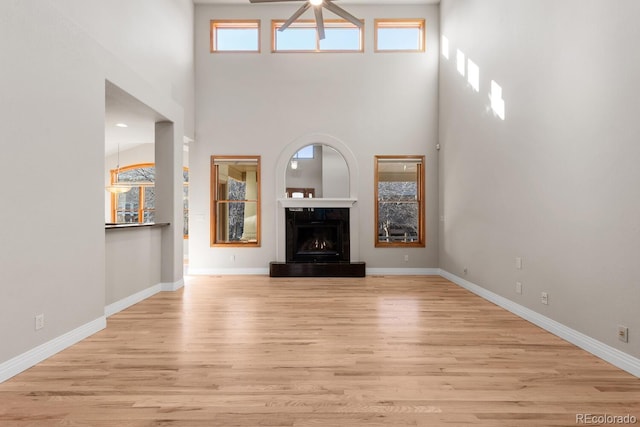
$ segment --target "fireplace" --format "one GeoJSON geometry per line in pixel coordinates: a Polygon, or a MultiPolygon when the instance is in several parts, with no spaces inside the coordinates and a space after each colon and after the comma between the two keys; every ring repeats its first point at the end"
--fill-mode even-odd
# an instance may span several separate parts
{"type": "MultiPolygon", "coordinates": [[[[285,262],[274,261],[270,263],[270,277],[365,277],[365,262],[351,262],[351,248],[350,215],[351,209],[347,207],[308,207],[290,206],[283,208],[285,224],[285,262]]],[[[286,200],[294,205],[303,202],[286,200]]],[[[308,204],[320,202],[307,200],[308,204]]]]}
{"type": "Polygon", "coordinates": [[[280,153],[275,170],[276,207],[275,216],[275,250],[276,260],[269,263],[269,274],[273,277],[365,277],[365,262],[360,261],[360,229],[358,222],[360,211],[358,204],[358,189],[361,181],[358,176],[358,163],[349,146],[337,138],[326,134],[315,133],[304,135],[289,143],[280,153]],[[314,157],[304,156],[311,151],[314,157]]]}
{"type": "Polygon", "coordinates": [[[286,262],[324,263],[350,262],[349,214],[349,208],[287,208],[285,213],[286,223],[286,262]]]}

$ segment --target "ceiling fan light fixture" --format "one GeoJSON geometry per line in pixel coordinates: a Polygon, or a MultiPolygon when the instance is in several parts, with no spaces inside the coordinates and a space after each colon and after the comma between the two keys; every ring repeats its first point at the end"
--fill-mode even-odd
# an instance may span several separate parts
{"type": "MultiPolygon", "coordinates": [[[[350,22],[358,28],[362,28],[363,22],[345,10],[333,3],[333,0],[304,0],[303,5],[287,20],[283,24],[279,26],[278,31],[284,31],[310,8],[313,6],[314,10],[316,24],[318,37],[321,40],[325,38],[324,20],[322,14],[322,9],[324,8],[345,20],[350,22]]],[[[250,3],[264,3],[281,2],[300,1],[298,0],[249,0],[250,3]]]]}

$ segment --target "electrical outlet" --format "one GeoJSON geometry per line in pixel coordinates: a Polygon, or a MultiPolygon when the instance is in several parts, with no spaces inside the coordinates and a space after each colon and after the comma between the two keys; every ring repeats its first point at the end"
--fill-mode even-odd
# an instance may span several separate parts
{"type": "Polygon", "coordinates": [[[465,267],[463,270],[464,275],[467,275],[468,271],[469,270],[465,267]]]}
{"type": "Polygon", "coordinates": [[[44,326],[44,314],[39,314],[35,316],[35,330],[39,330],[43,328],[44,326]]]}
{"type": "Polygon", "coordinates": [[[409,262],[409,256],[410,255],[406,254],[404,256],[404,262],[409,262]]]}
{"type": "Polygon", "coordinates": [[[233,262],[235,262],[236,258],[235,255],[231,255],[230,257],[230,261],[233,262]]]}
{"type": "Polygon", "coordinates": [[[623,342],[627,343],[628,341],[628,327],[622,325],[618,325],[618,339],[623,342]]]}
{"type": "Polygon", "coordinates": [[[542,292],[541,295],[541,303],[545,305],[548,305],[549,303],[549,297],[547,292],[542,292]]]}
{"type": "Polygon", "coordinates": [[[522,265],[522,258],[520,257],[516,257],[515,261],[516,267],[516,269],[521,270],[523,268],[522,265]]]}
{"type": "Polygon", "coordinates": [[[520,282],[516,282],[516,293],[518,294],[522,294],[523,290],[522,289],[522,283],[520,282]]]}

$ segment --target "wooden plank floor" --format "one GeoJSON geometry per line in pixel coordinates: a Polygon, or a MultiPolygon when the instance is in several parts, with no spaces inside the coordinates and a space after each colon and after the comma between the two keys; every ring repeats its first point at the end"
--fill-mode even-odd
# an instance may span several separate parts
{"type": "Polygon", "coordinates": [[[108,319],[108,328],[0,385],[0,426],[312,426],[562,426],[576,425],[576,413],[640,416],[640,380],[439,277],[370,277],[354,279],[278,279],[260,276],[210,277],[189,277],[184,290],[161,293],[108,319]]]}

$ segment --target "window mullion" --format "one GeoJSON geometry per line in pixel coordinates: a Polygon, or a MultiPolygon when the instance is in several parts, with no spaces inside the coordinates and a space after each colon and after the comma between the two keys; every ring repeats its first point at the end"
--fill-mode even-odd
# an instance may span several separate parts
{"type": "Polygon", "coordinates": [[[145,191],[145,187],[140,185],[139,189],[139,193],[138,214],[138,223],[143,223],[144,221],[144,209],[145,191]]]}

